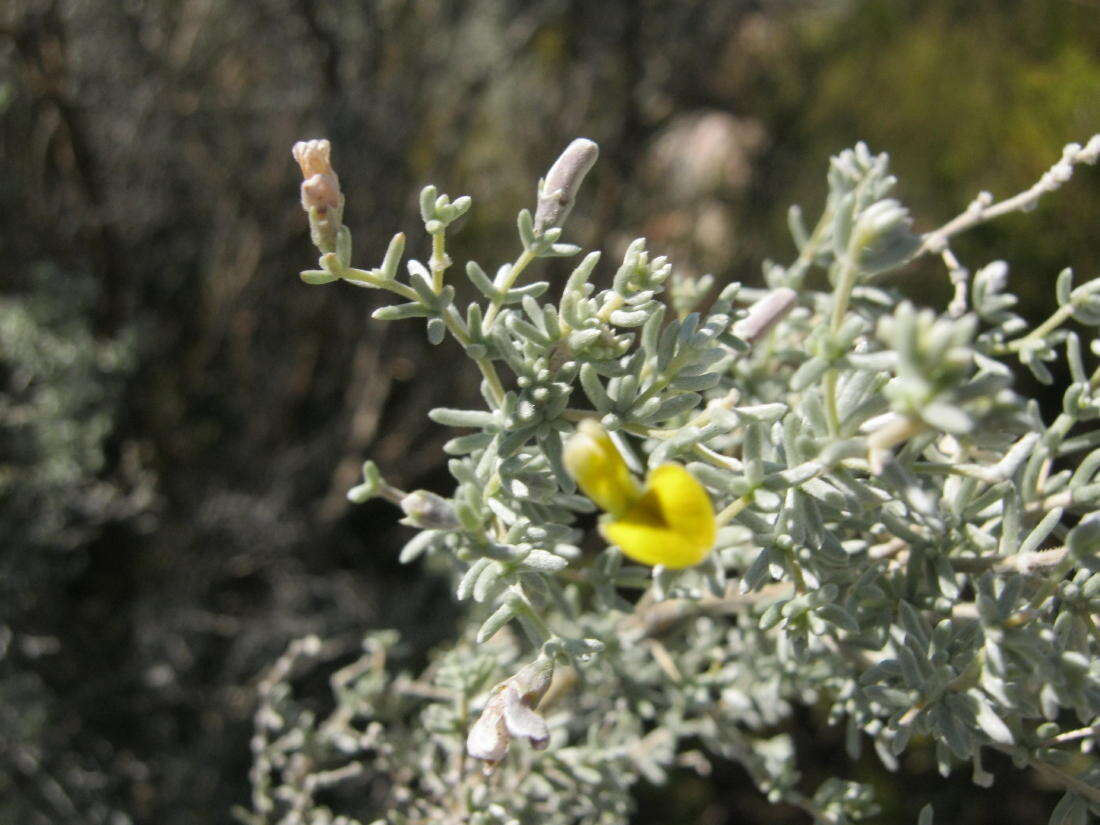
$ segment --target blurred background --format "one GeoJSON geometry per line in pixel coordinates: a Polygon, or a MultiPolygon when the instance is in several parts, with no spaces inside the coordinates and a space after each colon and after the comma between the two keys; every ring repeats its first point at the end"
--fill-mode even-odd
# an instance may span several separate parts
{"type": "MultiPolygon", "coordinates": [[[[1070,142],[1100,131],[1100,1],[894,0],[655,2],[651,0],[6,0],[0,13],[0,823],[215,823],[248,799],[249,740],[256,679],[291,639],[313,632],[353,647],[365,630],[386,626],[405,632],[410,667],[453,633],[456,617],[445,581],[396,565],[395,550],[410,534],[383,502],[352,508],[343,497],[369,455],[395,485],[449,492],[440,446],[447,436],[424,417],[430,406],[477,404],[477,378],[450,343],[430,348],[419,324],[387,325],[368,319],[383,296],[345,286],[305,287],[296,273],[315,264],[289,146],[298,138],[330,137],[360,266],[376,266],[392,232],[408,232],[413,256],[427,257],[415,197],[426,182],[475,200],[450,253],[494,267],[516,256],[515,212],[534,205],[535,182],[564,145],[579,134],[599,141],[602,157],[582,193],[566,239],[605,249],[604,279],[629,239],[644,234],[683,271],[758,284],[762,260],[794,256],[784,223],[788,205],[800,202],[812,221],[820,208],[829,156],[861,139],[890,154],[920,231],[945,223],[982,188],[1004,197],[1030,185],[1070,142]]],[[[899,777],[843,757],[840,734],[811,709],[796,724],[809,782],[834,773],[880,786],[884,823],[912,823],[925,801],[936,803],[938,823],[1040,823],[1057,797],[1006,762],[995,762],[999,784],[982,792],[961,775],[941,782],[928,755],[915,748],[899,777]]],[[[1036,211],[969,233],[955,249],[971,269],[1003,256],[1032,319],[1049,311],[1054,274],[1065,265],[1096,276],[1100,169],[1087,169],[1036,211]]],[[[641,788],[639,823],[806,823],[802,813],[769,808],[737,767],[719,764],[709,780],[683,772],[669,789],[641,788]]],[[[903,286],[933,304],[948,294],[942,270],[919,265],[903,286]]],[[[560,280],[570,264],[552,261],[536,274],[560,280]]]]}

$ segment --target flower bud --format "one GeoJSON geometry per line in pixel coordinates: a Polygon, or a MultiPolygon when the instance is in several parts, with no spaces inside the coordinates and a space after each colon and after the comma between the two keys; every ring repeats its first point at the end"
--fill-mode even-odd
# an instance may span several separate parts
{"type": "Polygon", "coordinates": [[[321,212],[340,207],[342,197],[338,178],[331,164],[331,146],[328,140],[321,139],[297,142],[292,149],[292,155],[301,168],[304,180],[301,186],[302,207],[308,212],[312,207],[321,212]]]}
{"type": "Polygon", "coordinates": [[[540,182],[534,224],[535,233],[540,234],[549,228],[563,225],[575,202],[576,195],[585,177],[596,161],[599,152],[597,143],[584,138],[578,138],[571,142],[551,167],[545,179],[540,182]]]}
{"type": "Polygon", "coordinates": [[[467,738],[466,747],[468,755],[492,764],[500,762],[506,755],[510,741],[510,736],[504,722],[504,688],[493,695],[486,704],[479,717],[470,730],[467,738]]]}
{"type": "Polygon", "coordinates": [[[441,496],[425,490],[416,490],[401,499],[400,505],[406,516],[402,523],[425,529],[455,529],[459,527],[459,522],[452,504],[441,496]]]}
{"type": "Polygon", "coordinates": [[[774,290],[751,306],[746,317],[737,322],[733,329],[733,334],[751,344],[755,344],[765,336],[797,303],[797,293],[791,289],[783,287],[774,290]]]}
{"type": "Polygon", "coordinates": [[[340,190],[337,178],[333,175],[317,174],[301,183],[301,196],[303,208],[308,212],[310,208],[315,208],[321,211],[338,208],[340,204],[340,190]]]}
{"type": "Polygon", "coordinates": [[[545,720],[534,709],[549,687],[553,676],[554,664],[550,657],[540,655],[538,659],[522,668],[519,672],[496,687],[478,719],[471,728],[467,738],[466,748],[469,755],[492,765],[502,760],[506,754],[512,738],[527,739],[533,748],[541,750],[549,743],[549,731],[545,720]]]}

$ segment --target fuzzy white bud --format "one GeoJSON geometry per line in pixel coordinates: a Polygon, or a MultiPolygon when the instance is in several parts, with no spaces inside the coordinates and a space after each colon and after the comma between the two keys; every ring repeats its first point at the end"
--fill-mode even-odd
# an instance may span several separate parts
{"type": "Polygon", "coordinates": [[[577,138],[566,148],[551,167],[545,179],[540,182],[533,230],[538,234],[552,227],[561,226],[568,216],[575,202],[576,195],[585,177],[595,163],[599,153],[598,145],[589,139],[577,138]]]}

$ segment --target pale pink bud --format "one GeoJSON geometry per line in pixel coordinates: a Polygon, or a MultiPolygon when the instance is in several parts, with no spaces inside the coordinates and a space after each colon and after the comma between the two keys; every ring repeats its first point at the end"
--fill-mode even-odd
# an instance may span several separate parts
{"type": "Polygon", "coordinates": [[[330,159],[331,151],[331,144],[326,138],[296,142],[292,149],[292,155],[301,168],[303,177],[307,179],[319,174],[334,174],[330,159]]]}
{"type": "Polygon", "coordinates": [[[301,168],[304,180],[301,187],[301,197],[303,208],[308,212],[312,207],[322,212],[339,207],[341,202],[341,192],[338,178],[331,164],[331,146],[329,140],[320,139],[297,142],[292,149],[292,155],[301,168]]]}
{"type": "Polygon", "coordinates": [[[304,181],[301,186],[301,198],[303,207],[307,212],[312,208],[316,208],[320,211],[337,208],[340,204],[340,191],[338,179],[332,174],[316,174],[304,181]]]}

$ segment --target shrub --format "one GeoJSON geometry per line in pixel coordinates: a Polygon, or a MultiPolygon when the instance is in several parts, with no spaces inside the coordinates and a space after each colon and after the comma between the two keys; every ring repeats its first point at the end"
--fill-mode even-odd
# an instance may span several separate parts
{"type": "Polygon", "coordinates": [[[247,822],[620,823],[632,812],[631,785],[641,777],[659,784],[672,764],[699,764],[697,748],[740,762],[769,800],[795,804],[823,823],[859,822],[877,811],[870,788],[835,778],[808,789],[796,769],[793,741],[778,728],[798,704],[817,706],[846,728],[850,756],[869,744],[890,770],[913,740],[929,741],[943,775],[969,762],[977,785],[992,783],[982,751],[1003,751],[1066,789],[1051,822],[1082,823],[1100,810],[1100,769],[1091,757],[1100,705],[1097,611],[1100,606],[1100,431],[1088,427],[1100,411],[1100,369],[1087,370],[1085,350],[1100,356],[1100,278],[1076,286],[1069,269],[1056,277],[1057,312],[1033,329],[1016,313],[1004,261],[969,270],[950,249],[956,234],[997,216],[1030,208],[1100,154],[1100,136],[1072,145],[1033,188],[998,203],[985,192],[946,226],[918,236],[906,209],[892,197],[888,159],[861,144],[831,159],[826,204],[812,229],[791,209],[794,262],[764,264],[764,289],[725,285],[711,301],[712,279],[682,279],[640,239],[630,245],[606,290],[592,285],[600,253],[585,256],[552,302],[549,282],[519,280],[540,259],[580,253],[562,240],[562,225],[597,147],[575,140],[539,184],[536,211],[517,218],[522,252],[492,276],[471,260],[464,275],[483,298],[459,309],[447,233],[472,204],[425,187],[419,202],[432,256],[398,276],[406,239],[397,234],[377,269],[353,268],[342,194],[324,140],[295,147],[320,268],[301,273],[306,283],[342,282],[392,292],[402,300],[374,311],[377,320],[421,319],[433,344],[452,337],[481,371],[484,409],[435,409],[431,418],[460,432],[446,446],[455,487],[450,496],[394,489],[368,460],[352,501],[381,496],[400,506],[417,533],[401,552],[403,562],[425,557],[450,573],[470,620],[418,677],[386,667],[393,634],[368,635],[362,657],[333,675],[334,710],[321,715],[294,698],[294,668],[325,649],[318,638],[296,642],[265,678],[256,722],[253,811],[238,813],[247,822]],[[939,312],[903,300],[891,277],[926,255],[942,258],[954,295],[939,312]],[[1051,385],[1055,360],[1071,377],[1052,421],[1012,384],[1017,364],[1051,385]]]}

